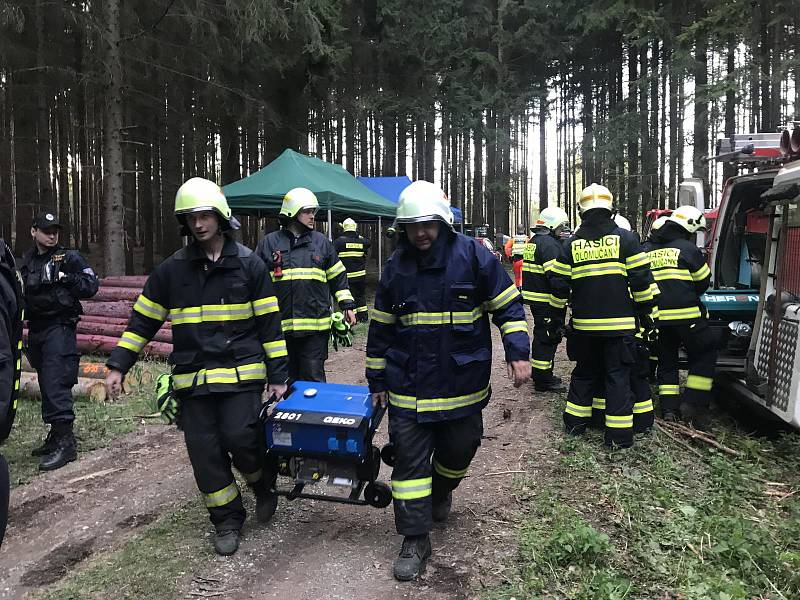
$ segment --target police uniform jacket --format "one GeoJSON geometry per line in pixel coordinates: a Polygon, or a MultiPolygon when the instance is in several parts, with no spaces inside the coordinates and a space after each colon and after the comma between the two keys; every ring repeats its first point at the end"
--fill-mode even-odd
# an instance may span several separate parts
{"type": "Polygon", "coordinates": [[[258,245],[256,253],[266,264],[273,282],[280,306],[283,331],[286,336],[303,336],[329,331],[331,326],[331,304],[330,297],[334,296],[342,310],[354,309],[354,300],[348,286],[346,271],[332,243],[321,233],[313,230],[304,232],[298,238],[289,230],[284,228],[266,235],[258,245]]]}
{"type": "Polygon", "coordinates": [[[348,279],[366,276],[366,255],[370,245],[370,241],[362,237],[356,232],[349,231],[344,233],[334,241],[334,247],[347,272],[348,279]]]}
{"type": "Polygon", "coordinates": [[[388,391],[390,413],[407,416],[420,422],[456,419],[479,411],[487,404],[491,392],[489,383],[492,357],[492,343],[489,326],[489,313],[502,333],[506,361],[529,360],[529,338],[520,294],[497,259],[475,240],[443,228],[437,240],[427,252],[418,252],[403,235],[398,249],[389,260],[379,282],[367,341],[366,372],[371,392],[388,391]]]}
{"type": "Polygon", "coordinates": [[[198,245],[193,243],[179,250],[155,268],[134,306],[128,326],[107,362],[108,367],[127,372],[135,362],[138,355],[168,317],[172,323],[173,352],[168,359],[172,366],[173,387],[179,396],[238,391],[263,388],[265,379],[272,383],[284,383],[288,376],[287,348],[281,332],[278,302],[263,262],[249,249],[226,237],[219,261],[212,263],[198,245]]]}
{"type": "Polygon", "coordinates": [[[681,232],[667,225],[653,235],[643,246],[648,255],[652,272],[660,292],[659,301],[659,320],[662,325],[684,325],[696,322],[704,313],[700,297],[709,287],[711,273],[700,250],[681,232]]]}
{"type": "Polygon", "coordinates": [[[32,329],[39,329],[57,323],[74,323],[82,313],[80,299],[89,299],[97,293],[99,286],[98,278],[86,261],[77,251],[66,249],[59,244],[40,255],[35,245],[24,256],[20,271],[25,287],[26,312],[32,329]],[[59,273],[64,273],[65,277],[59,279],[59,273]]]}
{"type": "Polygon", "coordinates": [[[13,254],[2,239],[0,239],[0,442],[4,441],[9,435],[15,417],[21,365],[23,321],[24,317],[22,287],[20,278],[16,272],[13,254]]]}
{"type": "Polygon", "coordinates": [[[547,274],[560,255],[562,244],[545,228],[537,228],[534,235],[526,246],[523,256],[523,278],[522,293],[523,301],[530,306],[533,313],[538,316],[549,316],[564,319],[565,308],[553,299],[547,274]]]}
{"type": "Polygon", "coordinates": [[[637,315],[652,314],[656,301],[657,288],[650,270],[648,257],[634,234],[617,226],[610,217],[610,212],[600,209],[585,212],[583,221],[578,231],[564,243],[560,256],[553,265],[548,275],[553,295],[553,304],[565,303],[570,299],[572,314],[572,326],[576,331],[586,335],[607,336],[633,335],[638,329],[637,315]]]}

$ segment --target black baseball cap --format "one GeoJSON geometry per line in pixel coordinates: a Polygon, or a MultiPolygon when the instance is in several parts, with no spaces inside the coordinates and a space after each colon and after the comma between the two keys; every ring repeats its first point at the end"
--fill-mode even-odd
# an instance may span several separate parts
{"type": "Polygon", "coordinates": [[[58,218],[57,214],[50,212],[44,212],[37,215],[34,219],[32,225],[34,228],[41,229],[45,229],[55,227],[62,228],[58,218]]]}

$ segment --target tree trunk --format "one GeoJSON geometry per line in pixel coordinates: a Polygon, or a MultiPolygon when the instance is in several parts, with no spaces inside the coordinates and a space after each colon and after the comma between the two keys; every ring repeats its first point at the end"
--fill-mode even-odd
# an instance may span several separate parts
{"type": "Polygon", "coordinates": [[[0,220],[0,236],[8,245],[13,247],[14,243],[13,225],[15,220],[14,175],[14,168],[13,153],[14,149],[13,136],[13,110],[11,73],[4,70],[1,75],[5,78],[5,84],[0,89],[0,212],[8,217],[0,220]]]}
{"type": "Polygon", "coordinates": [[[140,144],[137,153],[137,161],[141,175],[138,188],[141,220],[143,231],[143,260],[142,264],[144,273],[150,273],[154,265],[154,232],[155,226],[153,206],[153,185],[152,148],[151,143],[153,136],[149,128],[142,127],[142,133],[139,137],[140,144]]]}
{"type": "MultiPolygon", "coordinates": [[[[709,133],[707,88],[708,80],[707,31],[700,30],[695,40],[695,61],[693,71],[695,87],[694,120],[693,171],[694,176],[702,179],[705,196],[708,197],[709,190],[708,171],[708,164],[702,160],[708,155],[709,144],[708,139],[709,133]]],[[[703,2],[699,2],[696,6],[698,22],[706,18],[706,10],[703,2]]]]}
{"type": "Polygon", "coordinates": [[[482,112],[476,113],[475,126],[473,132],[474,143],[473,160],[472,205],[472,211],[471,220],[474,225],[482,225],[485,221],[485,216],[484,207],[485,197],[483,185],[483,137],[484,129],[482,112]]]}
{"type": "MultiPolygon", "coordinates": [[[[628,134],[627,153],[628,169],[627,186],[628,190],[627,205],[620,207],[627,216],[638,211],[641,188],[640,184],[641,176],[639,165],[639,132],[632,128],[628,134]]],[[[629,115],[634,119],[638,111],[637,107],[638,93],[638,54],[635,47],[631,43],[628,47],[628,98],[627,105],[629,115]]]]}
{"type": "Polygon", "coordinates": [[[405,112],[401,112],[398,117],[397,122],[397,169],[396,174],[399,176],[407,176],[407,164],[408,122],[408,118],[405,112]]]}
{"type": "Polygon", "coordinates": [[[68,161],[69,115],[66,92],[59,95],[57,115],[58,131],[57,149],[58,161],[58,195],[59,217],[62,228],[60,242],[66,246],[71,247],[71,236],[73,229],[72,225],[69,184],[70,175],[68,161]]]}
{"type": "Polygon", "coordinates": [[[539,100],[539,203],[540,211],[549,206],[548,172],[547,159],[547,147],[546,143],[547,137],[547,123],[548,103],[546,97],[542,96],[539,100]]]}
{"type": "MultiPolygon", "coordinates": [[[[736,66],[735,55],[737,43],[735,38],[731,36],[728,41],[726,55],[726,68],[727,88],[725,96],[724,134],[727,138],[735,133],[736,127],[736,90],[734,86],[736,74],[735,75],[736,66]]],[[[728,179],[736,175],[736,166],[726,161],[723,165],[723,183],[728,179]]]]}
{"type": "Polygon", "coordinates": [[[39,87],[36,94],[37,104],[37,141],[36,145],[39,189],[39,205],[48,210],[55,210],[56,205],[51,178],[50,144],[51,136],[49,123],[50,117],[50,108],[49,103],[50,93],[49,86],[50,76],[47,71],[44,57],[45,47],[47,43],[46,36],[44,6],[46,0],[37,0],[36,7],[37,51],[37,64],[39,76],[39,87]]]}

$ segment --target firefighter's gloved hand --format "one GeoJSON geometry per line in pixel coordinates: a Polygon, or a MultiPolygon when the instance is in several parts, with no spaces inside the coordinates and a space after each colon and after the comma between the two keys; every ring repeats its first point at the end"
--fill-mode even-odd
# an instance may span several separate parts
{"type": "Polygon", "coordinates": [[[564,324],[562,320],[555,318],[545,318],[544,321],[545,324],[544,333],[545,342],[549,344],[559,344],[562,338],[564,331],[564,324]]]}
{"type": "Polygon", "coordinates": [[[158,377],[156,383],[156,394],[154,398],[154,412],[160,413],[162,419],[168,424],[173,424],[177,421],[178,407],[178,401],[173,392],[171,376],[165,373],[158,377]]]}
{"type": "Polygon", "coordinates": [[[340,312],[336,312],[331,315],[331,337],[334,347],[334,349],[338,351],[338,346],[348,347],[352,346],[352,335],[350,326],[345,319],[343,314],[340,312]]]}
{"type": "Polygon", "coordinates": [[[646,342],[651,343],[657,341],[658,335],[658,330],[655,322],[650,315],[644,314],[639,317],[642,333],[642,337],[646,342]]]}

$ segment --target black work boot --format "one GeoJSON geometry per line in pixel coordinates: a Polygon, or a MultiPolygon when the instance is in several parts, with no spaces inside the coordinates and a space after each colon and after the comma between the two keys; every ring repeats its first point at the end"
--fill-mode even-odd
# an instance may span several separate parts
{"type": "Polygon", "coordinates": [[[72,422],[66,423],[57,423],[53,425],[52,430],[54,433],[54,446],[51,452],[43,456],[39,464],[39,470],[44,471],[56,470],[77,459],[76,441],[73,432],[72,422]]]}
{"type": "Polygon", "coordinates": [[[434,500],[432,504],[432,515],[433,521],[440,523],[446,521],[451,511],[452,503],[452,491],[440,500],[434,500]]]}
{"type": "Polygon", "coordinates": [[[235,529],[217,531],[214,538],[214,548],[217,554],[224,556],[228,556],[232,555],[238,550],[240,538],[240,531],[235,529]]]}
{"type": "Polygon", "coordinates": [[[269,522],[276,511],[278,503],[278,496],[274,491],[270,490],[256,495],[256,514],[258,522],[263,523],[269,522]]]}
{"type": "Polygon", "coordinates": [[[567,387],[563,383],[560,377],[550,374],[549,376],[541,377],[534,380],[534,390],[542,392],[561,392],[566,391],[567,387]]]}
{"type": "Polygon", "coordinates": [[[55,437],[54,432],[52,426],[42,444],[38,446],[31,451],[31,456],[42,456],[51,453],[55,448],[55,437]]]}
{"type": "Polygon", "coordinates": [[[711,430],[712,420],[707,408],[698,404],[683,402],[680,406],[680,410],[683,420],[695,428],[702,431],[707,431],[711,430]]]}
{"type": "Polygon", "coordinates": [[[417,536],[405,536],[400,553],[394,563],[393,572],[395,578],[400,581],[411,581],[424,572],[427,560],[431,553],[431,545],[429,536],[426,534],[417,536]]]}

